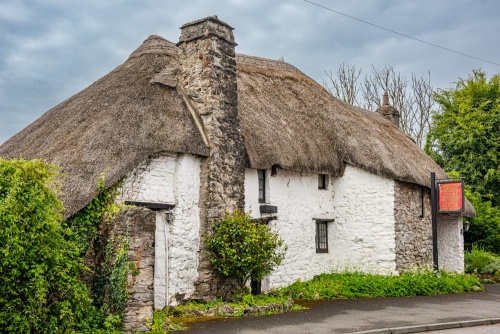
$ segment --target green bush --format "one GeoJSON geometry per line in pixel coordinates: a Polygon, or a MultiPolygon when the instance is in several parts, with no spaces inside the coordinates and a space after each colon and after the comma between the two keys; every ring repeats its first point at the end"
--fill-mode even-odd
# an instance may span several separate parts
{"type": "Polygon", "coordinates": [[[299,281],[286,288],[280,290],[280,293],[285,294],[291,293],[295,299],[342,299],[376,297],[395,297],[428,295],[452,293],[459,293],[480,290],[482,286],[475,276],[463,274],[456,274],[441,272],[437,276],[430,270],[424,271],[410,272],[399,275],[390,276],[358,273],[345,273],[323,274],[315,276],[312,280],[304,282],[299,281]]]}
{"type": "Polygon", "coordinates": [[[499,276],[500,274],[500,259],[498,259],[493,262],[490,263],[484,267],[481,271],[482,274],[497,276],[499,276]]]}
{"type": "Polygon", "coordinates": [[[240,211],[236,210],[233,214],[227,214],[222,221],[212,224],[213,232],[206,240],[207,246],[212,255],[211,260],[212,265],[224,276],[236,278],[243,292],[246,281],[253,279],[258,281],[262,280],[264,276],[268,274],[277,266],[279,266],[285,255],[286,249],[283,244],[277,233],[273,233],[267,225],[254,222],[252,222],[251,217],[240,211]]]}
{"type": "Polygon", "coordinates": [[[491,263],[498,259],[495,255],[485,250],[479,246],[473,245],[471,251],[466,251],[464,255],[465,265],[465,271],[468,273],[481,273],[484,268],[491,263]]]}
{"type": "Polygon", "coordinates": [[[466,186],[466,196],[474,207],[477,215],[475,219],[470,219],[470,229],[464,235],[464,242],[467,250],[471,250],[473,245],[479,246],[484,250],[498,254],[500,254],[500,206],[495,207],[491,205],[491,201],[485,201],[479,193],[474,193],[468,190],[466,186]]]}
{"type": "Polygon", "coordinates": [[[77,279],[84,267],[80,258],[77,245],[69,239],[70,231],[62,225],[63,218],[62,214],[63,206],[57,197],[56,186],[58,170],[55,166],[36,160],[5,160],[0,158],[0,320],[0,327],[4,332],[26,333],[30,332],[49,333],[66,332],[76,327],[88,310],[90,303],[86,286],[77,279]]]}

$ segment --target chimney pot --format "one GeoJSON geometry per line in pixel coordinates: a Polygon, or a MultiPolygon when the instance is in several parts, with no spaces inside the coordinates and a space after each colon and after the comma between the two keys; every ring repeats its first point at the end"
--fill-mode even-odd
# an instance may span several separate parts
{"type": "Polygon", "coordinates": [[[389,105],[389,97],[387,92],[386,91],[383,95],[383,101],[382,105],[389,105]]]}

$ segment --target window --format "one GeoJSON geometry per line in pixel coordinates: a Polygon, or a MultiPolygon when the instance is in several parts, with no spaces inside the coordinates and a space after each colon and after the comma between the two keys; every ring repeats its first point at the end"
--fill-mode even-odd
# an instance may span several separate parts
{"type": "Polygon", "coordinates": [[[324,174],[319,174],[318,177],[318,189],[327,189],[328,179],[328,175],[324,174]]]}
{"type": "Polygon", "coordinates": [[[328,253],[328,223],[327,221],[323,221],[317,220],[316,223],[316,253],[328,253]]]}
{"type": "Polygon", "coordinates": [[[256,172],[258,172],[258,183],[259,189],[258,202],[261,203],[265,203],[266,201],[266,190],[265,192],[266,186],[266,170],[262,170],[260,169],[256,172]]]}
{"type": "Polygon", "coordinates": [[[418,206],[419,215],[420,217],[424,217],[424,187],[420,187],[419,202],[419,208],[418,206]]]}
{"type": "Polygon", "coordinates": [[[277,165],[272,165],[271,172],[271,176],[276,176],[277,174],[277,165]]]}

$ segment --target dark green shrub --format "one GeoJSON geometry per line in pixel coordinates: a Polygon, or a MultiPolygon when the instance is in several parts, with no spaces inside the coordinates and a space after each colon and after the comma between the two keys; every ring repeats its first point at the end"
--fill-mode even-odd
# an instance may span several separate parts
{"type": "Polygon", "coordinates": [[[497,259],[497,260],[485,266],[481,271],[482,274],[497,276],[499,276],[500,274],[500,259],[497,259]]]}
{"type": "Polygon", "coordinates": [[[233,214],[227,214],[223,220],[212,225],[213,229],[213,233],[206,240],[207,246],[212,255],[211,260],[212,265],[224,276],[235,278],[239,283],[242,290],[244,290],[245,284],[248,280],[253,279],[259,281],[273,270],[277,266],[279,266],[285,255],[286,249],[283,244],[277,233],[273,233],[267,225],[254,222],[252,222],[251,217],[240,211],[236,210],[233,214]]]}
{"type": "Polygon", "coordinates": [[[77,279],[84,267],[80,258],[77,245],[69,239],[70,231],[62,225],[62,203],[58,200],[55,187],[58,173],[58,169],[54,166],[37,160],[30,161],[22,160],[5,160],[0,158],[0,320],[1,331],[20,333],[38,332],[49,333],[65,332],[74,328],[88,310],[90,303],[86,286],[77,279]]]}
{"type": "Polygon", "coordinates": [[[468,273],[481,273],[484,268],[491,263],[497,261],[497,257],[493,254],[483,249],[479,246],[473,245],[471,251],[466,251],[464,255],[465,265],[465,271],[468,273]]]}

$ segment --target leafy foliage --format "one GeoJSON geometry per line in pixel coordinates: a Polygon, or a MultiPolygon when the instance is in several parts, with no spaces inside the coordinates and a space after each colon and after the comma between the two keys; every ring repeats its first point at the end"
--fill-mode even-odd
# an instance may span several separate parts
{"type": "Polygon", "coordinates": [[[207,246],[212,255],[211,263],[223,276],[235,278],[239,282],[242,289],[244,289],[245,283],[251,278],[258,281],[262,280],[264,276],[270,273],[277,266],[279,266],[285,255],[286,249],[283,244],[283,240],[279,238],[278,234],[271,231],[267,225],[256,223],[251,221],[251,217],[240,211],[236,210],[233,214],[227,214],[223,220],[212,225],[213,229],[213,234],[206,239],[207,246]]]}
{"type": "Polygon", "coordinates": [[[430,295],[452,293],[459,293],[479,290],[483,287],[476,277],[471,275],[447,273],[441,271],[437,277],[432,270],[425,270],[423,271],[410,272],[395,276],[389,276],[359,273],[345,273],[323,274],[315,276],[312,280],[304,282],[299,281],[282,290],[282,293],[292,293],[294,298],[315,299],[341,299],[375,297],[386,297],[390,296],[394,297],[409,296],[430,295]]]}
{"type": "Polygon", "coordinates": [[[105,189],[105,176],[102,172],[97,185],[98,193],[87,206],[68,219],[66,223],[73,232],[73,236],[79,247],[80,256],[94,257],[96,262],[91,264],[91,270],[86,280],[90,288],[90,295],[92,299],[92,303],[96,310],[91,320],[95,323],[91,327],[94,332],[96,327],[110,330],[121,325],[128,296],[127,287],[127,279],[129,267],[128,258],[129,240],[127,231],[125,236],[114,237],[111,232],[117,217],[126,206],[115,203],[119,184],[114,185],[105,189]],[[93,254],[100,251],[104,254],[93,254]]]}
{"type": "Polygon", "coordinates": [[[485,266],[481,272],[483,274],[492,275],[496,276],[500,275],[500,259],[497,259],[497,260],[491,263],[490,263],[486,266],[485,266]]]}
{"type": "Polygon", "coordinates": [[[63,218],[62,213],[63,207],[54,188],[58,170],[55,166],[36,160],[31,161],[21,160],[5,160],[0,158],[0,284],[0,325],[2,331],[23,333],[32,332],[64,332],[76,327],[78,322],[84,315],[90,305],[87,287],[77,279],[84,267],[80,258],[77,245],[68,237],[72,233],[62,224],[63,218]]]}
{"type": "Polygon", "coordinates": [[[432,158],[447,171],[457,171],[472,188],[472,192],[477,192],[485,199],[491,200],[493,206],[500,205],[500,130],[500,79],[500,75],[495,75],[488,81],[485,72],[478,70],[474,70],[467,80],[459,79],[454,89],[440,90],[435,97],[443,112],[434,115],[432,127],[428,134],[425,149],[432,158]]]}
{"type": "Polygon", "coordinates": [[[474,251],[474,245],[479,247],[480,249],[500,254],[500,207],[493,207],[490,201],[484,201],[478,193],[473,193],[466,188],[466,196],[476,210],[476,218],[470,220],[470,230],[464,233],[464,240],[466,249],[469,250],[474,251]]]}
{"type": "Polygon", "coordinates": [[[473,273],[477,274],[482,273],[483,269],[490,264],[500,259],[496,256],[480,247],[481,246],[474,245],[470,250],[465,252],[464,256],[465,264],[465,271],[468,273],[473,273]]]}
{"type": "Polygon", "coordinates": [[[466,194],[476,210],[477,217],[471,221],[470,230],[464,235],[466,247],[470,250],[472,244],[476,243],[486,249],[500,254],[500,100],[500,75],[495,75],[488,80],[485,73],[480,70],[476,70],[465,80],[460,78],[454,88],[439,91],[435,96],[437,103],[441,106],[442,112],[433,116],[433,122],[426,141],[425,150],[436,162],[448,172],[454,172],[463,179],[469,188],[466,194]]]}
{"type": "Polygon", "coordinates": [[[118,185],[115,185],[106,190],[105,185],[105,176],[102,172],[100,178],[97,184],[98,193],[87,206],[76,213],[66,221],[66,225],[70,227],[73,232],[73,236],[79,247],[81,256],[82,254],[83,257],[88,250],[93,240],[98,234],[102,222],[112,222],[121,209],[115,204],[115,199],[118,193],[117,190],[118,185]]]}

